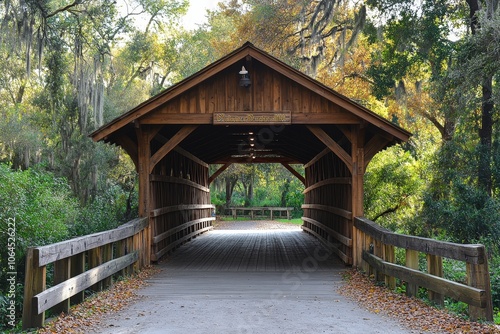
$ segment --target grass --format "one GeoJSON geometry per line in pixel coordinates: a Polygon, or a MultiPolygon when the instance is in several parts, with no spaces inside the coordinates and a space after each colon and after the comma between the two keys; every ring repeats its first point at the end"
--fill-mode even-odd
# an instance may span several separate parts
{"type": "MultiPolygon", "coordinates": [[[[263,220],[270,220],[269,217],[262,217],[264,218],[257,217],[253,219],[249,217],[239,217],[238,216],[236,220],[231,216],[221,216],[217,218],[221,221],[236,221],[263,220]]],[[[274,221],[282,223],[288,223],[298,225],[302,225],[302,221],[301,218],[296,218],[288,220],[289,219],[283,218],[279,218],[281,219],[274,219],[274,221]]]]}
{"type": "Polygon", "coordinates": [[[294,218],[289,220],[285,218],[286,219],[276,219],[277,222],[288,223],[299,225],[302,225],[303,223],[302,219],[300,218],[294,218]]]}

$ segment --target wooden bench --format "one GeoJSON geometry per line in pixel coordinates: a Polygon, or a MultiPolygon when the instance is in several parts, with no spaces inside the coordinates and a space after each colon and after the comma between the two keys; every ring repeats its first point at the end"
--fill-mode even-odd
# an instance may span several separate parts
{"type": "Polygon", "coordinates": [[[250,218],[253,219],[257,216],[255,215],[260,212],[261,215],[264,216],[266,211],[270,212],[270,219],[273,220],[275,216],[274,217],[274,212],[278,212],[278,218],[282,216],[282,212],[286,212],[286,217],[289,221],[291,218],[291,213],[294,207],[230,207],[231,213],[234,219],[236,220],[238,216],[238,211],[242,215],[249,214],[250,218]]]}

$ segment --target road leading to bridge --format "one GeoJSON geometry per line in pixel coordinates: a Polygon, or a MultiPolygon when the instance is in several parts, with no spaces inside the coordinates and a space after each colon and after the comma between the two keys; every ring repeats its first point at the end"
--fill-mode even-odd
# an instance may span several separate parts
{"type": "Polygon", "coordinates": [[[142,298],[119,313],[113,314],[103,321],[100,328],[95,329],[95,333],[239,333],[406,333],[413,333],[394,320],[362,310],[354,303],[347,300],[337,292],[342,286],[343,265],[333,254],[329,254],[316,239],[297,229],[275,230],[215,230],[205,234],[180,247],[164,262],[159,265],[161,272],[148,280],[150,285],[138,291],[142,298]]]}

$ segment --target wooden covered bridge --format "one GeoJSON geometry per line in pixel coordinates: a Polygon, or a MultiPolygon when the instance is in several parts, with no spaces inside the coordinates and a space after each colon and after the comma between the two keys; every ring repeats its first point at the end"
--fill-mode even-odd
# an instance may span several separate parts
{"type": "Polygon", "coordinates": [[[203,229],[211,225],[213,208],[210,204],[209,185],[225,168],[234,163],[281,163],[305,184],[304,225],[323,239],[332,233],[340,244],[339,253],[345,263],[359,265],[361,258],[353,217],[363,216],[363,176],[367,165],[375,154],[386,147],[408,139],[409,133],[255,47],[247,42],[240,48],[185,80],[147,101],[93,133],[91,138],[121,146],[129,153],[139,172],[139,213],[141,217],[151,217],[152,241],[151,259],[155,261],[163,255],[171,243],[172,231],[203,229]],[[289,164],[303,164],[306,168],[305,178],[298,174],[289,164]],[[209,164],[224,165],[213,175],[209,175],[209,164]],[[243,66],[248,73],[240,74],[243,66]],[[188,228],[185,222],[194,222],[188,228]]]}
{"type": "MultiPolygon", "coordinates": [[[[415,286],[440,286],[442,273],[441,256],[468,262],[470,283],[462,289],[466,301],[481,312],[491,307],[486,259],[483,246],[444,245],[433,240],[411,237],[401,238],[363,218],[363,178],[367,165],[379,151],[408,139],[409,133],[367,109],[278,60],[248,42],[240,48],[112,121],[91,134],[92,139],[121,146],[134,161],[139,177],[139,219],[129,225],[127,231],[81,247],[80,252],[89,252],[90,269],[108,264],[117,256],[105,251],[105,246],[118,241],[117,254],[123,257],[135,249],[136,256],[113,267],[119,271],[135,262],[136,268],[156,261],[182,243],[211,228],[214,208],[210,201],[209,184],[230,165],[237,163],[281,163],[305,185],[303,229],[330,246],[344,263],[375,271],[390,283],[404,270],[394,264],[394,247],[407,248],[407,270],[404,274],[415,286]],[[429,272],[418,274],[418,252],[427,254],[429,272]],[[296,172],[292,164],[305,165],[305,177],[296,172]],[[222,165],[214,174],[209,175],[210,164],[222,165]],[[432,281],[422,278],[421,274],[434,277],[432,281]],[[410,277],[419,277],[414,283],[410,277]]],[[[49,303],[41,284],[34,282],[28,288],[27,307],[31,313],[41,315],[51,305],[69,301],[79,288],[49,303]]],[[[31,250],[32,261],[27,261],[27,275],[42,275],[39,268],[52,261],[59,262],[76,255],[74,248],[65,255],[51,256],[56,249],[40,248],[31,250]]],[[[75,271],[74,258],[72,263],[58,263],[65,270],[58,281],[67,282],[84,273],[83,269],[75,271]]],[[[436,288],[433,298],[438,299],[455,287],[436,288]]],[[[27,324],[40,325],[40,318],[27,324]]]]}

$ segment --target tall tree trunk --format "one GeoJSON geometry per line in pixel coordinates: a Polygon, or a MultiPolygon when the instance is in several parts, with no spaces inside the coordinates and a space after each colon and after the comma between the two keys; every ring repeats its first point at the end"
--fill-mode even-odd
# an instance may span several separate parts
{"type": "MultiPolygon", "coordinates": [[[[494,104],[492,100],[492,85],[493,80],[492,76],[484,76],[482,86],[481,126],[479,130],[480,145],[478,151],[479,151],[478,174],[478,184],[490,197],[492,194],[492,172],[491,167],[492,145],[493,123],[493,114],[494,104]]],[[[470,10],[470,25],[472,34],[474,35],[480,27],[477,14],[480,8],[479,0],[466,0],[470,10]]]]}
{"type": "Polygon", "coordinates": [[[478,180],[480,187],[486,191],[491,198],[492,192],[492,171],[491,166],[492,148],[493,122],[493,114],[494,104],[492,100],[492,78],[491,76],[484,79],[482,87],[482,110],[481,127],[479,130],[480,144],[479,153],[480,151],[478,170],[478,180]]]}
{"type": "Polygon", "coordinates": [[[225,179],[226,189],[226,207],[229,207],[231,203],[231,200],[235,185],[236,185],[238,178],[238,177],[231,176],[227,176],[225,179]]]}

